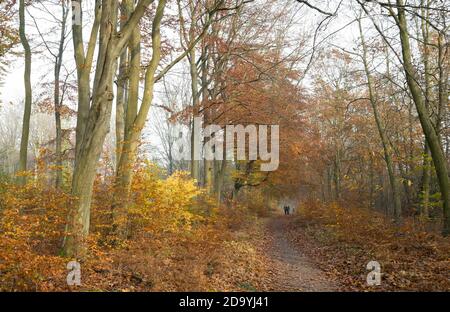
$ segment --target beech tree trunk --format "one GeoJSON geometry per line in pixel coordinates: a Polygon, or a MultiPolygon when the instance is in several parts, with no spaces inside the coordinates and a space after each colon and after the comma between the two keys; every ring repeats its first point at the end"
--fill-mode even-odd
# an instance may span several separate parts
{"type": "Polygon", "coordinates": [[[393,161],[392,158],[392,150],[390,145],[389,140],[386,134],[384,125],[380,115],[379,114],[377,105],[376,94],[372,77],[367,60],[367,48],[364,37],[360,18],[358,21],[363,52],[362,58],[365,72],[367,79],[369,95],[369,99],[372,107],[376,124],[383,148],[384,153],[384,157],[387,169],[392,193],[393,197],[394,211],[394,216],[397,222],[401,217],[401,199],[397,181],[395,174],[393,161]]]}
{"type": "Polygon", "coordinates": [[[62,136],[61,113],[62,101],[60,93],[60,76],[62,65],[64,50],[65,46],[66,32],[66,25],[68,13],[68,9],[65,2],[61,2],[62,16],[62,20],[59,44],[58,51],[55,61],[54,72],[54,93],[55,127],[56,132],[55,145],[56,169],[55,186],[57,189],[61,188],[63,180],[63,173],[62,168],[63,164],[62,157],[62,136]]]}
{"type": "MultiPolygon", "coordinates": [[[[421,190],[422,196],[422,200],[420,212],[421,216],[428,219],[429,214],[430,194],[431,172],[432,166],[431,155],[430,150],[427,143],[425,138],[424,147],[423,164],[422,181],[421,190]]],[[[425,105],[428,111],[430,110],[431,106],[431,80],[430,74],[428,38],[429,38],[429,27],[426,21],[422,19],[421,22],[421,28],[423,43],[423,49],[422,56],[424,67],[425,96],[425,105]]],[[[423,8],[421,10],[422,15],[426,18],[429,16],[428,11],[423,8]]],[[[424,4],[423,0],[420,3],[424,4]]],[[[427,2],[427,7],[429,4],[427,0],[427,2]]]]}
{"type": "Polygon", "coordinates": [[[89,42],[87,55],[85,57],[82,36],[82,25],[74,25],[74,34],[75,58],[77,62],[79,87],[81,92],[79,100],[77,127],[77,141],[75,165],[72,182],[72,194],[75,199],[69,216],[63,248],[63,252],[68,256],[80,258],[84,256],[86,248],[84,242],[89,232],[90,210],[93,186],[99,157],[102,151],[104,141],[109,129],[113,97],[113,78],[117,65],[117,60],[122,53],[133,31],[138,24],[152,0],[141,0],[137,3],[136,8],[125,27],[120,31],[120,35],[116,35],[118,1],[103,0],[96,3],[96,17],[89,42]],[[92,95],[92,104],[89,108],[90,100],[84,96],[89,95],[89,73],[96,41],[98,25],[99,25],[99,42],[97,63],[92,95]]]}
{"type": "MultiPolygon", "coordinates": [[[[19,164],[18,171],[22,172],[27,170],[28,142],[29,144],[29,132],[31,113],[32,98],[31,79],[31,49],[28,40],[26,36],[25,25],[25,0],[19,0],[19,19],[20,23],[19,28],[19,34],[22,46],[23,46],[25,58],[24,83],[25,94],[24,109],[22,128],[21,142],[20,147],[19,164]]],[[[19,177],[19,184],[25,184],[26,180],[25,177],[19,177]]]]}
{"type": "MultiPolygon", "coordinates": [[[[130,71],[129,92],[127,104],[125,128],[124,140],[116,175],[115,188],[112,211],[113,215],[113,232],[120,239],[126,239],[128,235],[127,227],[128,217],[128,204],[133,172],[133,167],[136,157],[139,140],[150,108],[152,103],[155,80],[155,75],[161,56],[161,39],[160,30],[161,22],[166,4],[166,0],[160,0],[155,15],[152,26],[152,58],[147,68],[145,77],[144,96],[139,111],[137,110],[139,90],[140,52],[140,31],[137,25],[129,41],[130,55],[130,71]]],[[[133,2],[128,1],[129,9],[133,2]]]]}
{"type": "MultiPolygon", "coordinates": [[[[196,52],[193,48],[189,53],[189,58],[191,81],[191,86],[193,113],[193,121],[194,123],[194,118],[199,116],[199,102],[198,81],[198,76],[196,62],[196,52]]],[[[191,135],[191,177],[199,182],[200,180],[200,161],[196,159],[196,152],[195,135],[201,135],[194,132],[195,128],[192,122],[191,135]]]]}
{"type": "Polygon", "coordinates": [[[76,159],[72,182],[72,194],[75,198],[74,208],[69,218],[68,228],[64,243],[64,253],[68,256],[79,258],[84,256],[85,250],[84,241],[89,233],[90,217],[90,209],[92,197],[92,191],[96,173],[97,165],[103,146],[104,140],[109,130],[109,124],[110,120],[113,96],[113,76],[116,59],[114,52],[111,48],[117,14],[117,3],[113,1],[110,3],[103,3],[102,8],[100,28],[100,40],[96,72],[94,83],[92,104],[79,146],[78,154],[76,155],[76,159]]]}

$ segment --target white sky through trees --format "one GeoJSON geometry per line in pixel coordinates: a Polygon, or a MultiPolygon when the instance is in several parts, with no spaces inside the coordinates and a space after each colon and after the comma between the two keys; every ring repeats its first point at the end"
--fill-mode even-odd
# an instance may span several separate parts
{"type": "MultiPolygon", "coordinates": [[[[44,95],[52,98],[52,90],[49,86],[46,92],[43,83],[51,84],[53,80],[53,58],[49,53],[43,43],[41,36],[45,38],[47,46],[56,52],[60,25],[54,18],[60,18],[61,10],[56,0],[49,0],[39,2],[28,8],[26,18],[26,31],[32,47],[32,71],[33,109],[44,95]]],[[[304,70],[309,63],[313,51],[313,36],[317,26],[326,16],[301,3],[292,0],[292,18],[293,22],[288,35],[290,39],[288,46],[284,47],[285,55],[289,54],[305,36],[309,36],[305,47],[301,47],[304,56],[297,66],[300,71],[304,70]]],[[[322,23],[316,37],[316,45],[314,49],[314,58],[316,58],[325,47],[329,47],[331,41],[335,46],[350,47],[357,37],[357,25],[353,22],[355,13],[344,2],[340,6],[337,15],[322,23]]],[[[0,86],[0,101],[5,105],[23,106],[24,94],[23,81],[24,61],[20,55],[13,58],[7,74],[4,78],[3,86],[0,86]]],[[[73,47],[71,35],[72,13],[70,11],[67,28],[69,33],[64,54],[61,78],[65,79],[66,73],[71,72],[69,80],[76,81],[75,64],[73,57],[73,47]]],[[[153,107],[143,133],[144,143],[149,140],[158,150],[161,146],[161,141],[152,129],[152,123],[161,118],[162,110],[157,107],[153,107]]],[[[186,58],[168,72],[165,78],[166,83],[178,85],[180,80],[189,80],[190,76],[186,58]]],[[[89,1],[83,1],[84,39],[88,39],[91,24],[94,0],[89,1]]],[[[165,98],[162,83],[156,83],[154,104],[160,104],[165,98]]],[[[322,4],[321,9],[328,12],[334,12],[341,1],[332,0],[322,4]]],[[[163,36],[170,40],[172,45],[179,47],[179,37],[174,32],[163,30],[163,36]]],[[[63,128],[74,127],[75,119],[63,120],[63,128]]],[[[76,98],[63,103],[76,111],[76,98]]],[[[114,125],[114,107],[113,112],[109,142],[113,141],[114,125]]],[[[0,119],[9,118],[7,109],[0,108],[0,119]]],[[[266,0],[259,0],[246,4],[248,6],[258,6],[266,0]]],[[[309,79],[307,75],[301,82],[304,86],[308,86],[309,79]]],[[[50,113],[47,119],[49,123],[54,123],[54,116],[50,113]]],[[[36,119],[36,114],[32,113],[32,120],[36,119]]],[[[15,50],[21,52],[20,44],[15,50]]],[[[152,156],[158,157],[157,153],[152,152],[152,156]]],[[[173,53],[172,60],[178,53],[173,53]]],[[[284,0],[279,5],[285,4],[284,0]]],[[[49,138],[54,134],[49,133],[49,138]]],[[[154,149],[144,148],[149,151],[154,149]]],[[[20,119],[15,122],[21,123],[20,119]]]]}

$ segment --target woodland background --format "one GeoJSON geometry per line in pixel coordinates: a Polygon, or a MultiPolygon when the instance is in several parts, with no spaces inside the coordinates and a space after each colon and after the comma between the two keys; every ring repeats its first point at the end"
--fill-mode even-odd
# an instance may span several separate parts
{"type": "Polygon", "coordinates": [[[263,251],[272,238],[265,225],[288,203],[296,212],[283,230],[293,245],[309,255],[328,276],[339,283],[339,290],[450,290],[450,209],[449,162],[450,158],[449,65],[449,30],[450,6],[448,0],[380,1],[349,0],[317,1],[232,0],[95,0],[28,0],[0,0],[0,222],[0,291],[35,291],[272,290],[271,257],[263,251]],[[172,149],[181,129],[191,129],[193,117],[202,117],[205,124],[280,125],[280,167],[274,172],[260,172],[261,161],[176,161],[172,149]],[[365,285],[365,262],[378,259],[383,267],[383,285],[375,289],[365,285]],[[66,285],[67,263],[74,258],[82,263],[83,285],[72,288],[66,285]],[[73,7],[81,6],[80,24],[72,22],[73,7]]]}

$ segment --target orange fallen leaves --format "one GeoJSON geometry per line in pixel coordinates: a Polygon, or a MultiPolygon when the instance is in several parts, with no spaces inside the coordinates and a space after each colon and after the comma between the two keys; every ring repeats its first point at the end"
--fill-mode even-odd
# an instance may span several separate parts
{"type": "Polygon", "coordinates": [[[323,269],[328,272],[348,290],[369,291],[450,291],[450,240],[437,233],[430,233],[420,229],[409,220],[405,220],[402,225],[394,225],[382,215],[375,212],[357,207],[343,207],[337,204],[331,204],[327,205],[316,202],[302,203],[298,210],[298,215],[289,230],[291,238],[306,252],[318,259],[323,269]],[[377,261],[381,264],[382,284],[375,287],[367,285],[366,280],[367,272],[366,265],[371,260],[377,261]]]}

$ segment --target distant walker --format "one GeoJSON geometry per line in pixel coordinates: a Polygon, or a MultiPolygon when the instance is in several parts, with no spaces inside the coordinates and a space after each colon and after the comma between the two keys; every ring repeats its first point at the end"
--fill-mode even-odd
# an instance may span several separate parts
{"type": "Polygon", "coordinates": [[[290,213],[290,207],[288,206],[284,206],[284,211],[285,215],[289,215],[290,213]]]}

